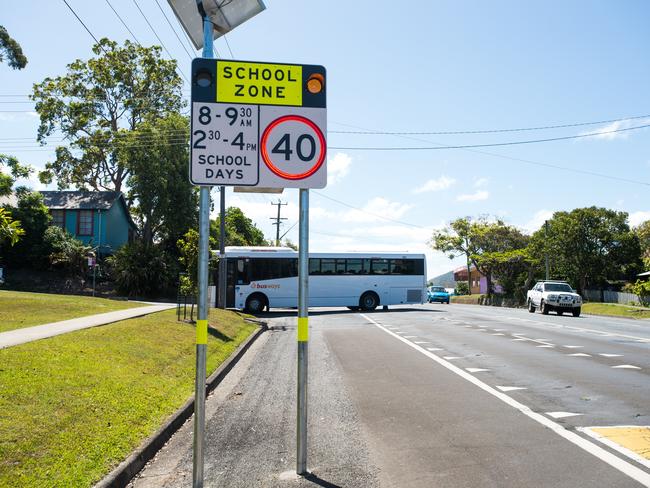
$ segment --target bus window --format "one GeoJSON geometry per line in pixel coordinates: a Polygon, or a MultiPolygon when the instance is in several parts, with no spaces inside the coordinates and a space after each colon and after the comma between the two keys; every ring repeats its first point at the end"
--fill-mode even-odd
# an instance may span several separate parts
{"type": "Polygon", "coordinates": [[[336,274],[343,274],[345,273],[346,265],[346,260],[344,259],[336,259],[336,261],[335,270],[336,274]]]}
{"type": "Polygon", "coordinates": [[[346,274],[361,274],[362,272],[363,267],[363,263],[362,259],[347,259],[346,268],[346,274]]]}
{"type": "Polygon", "coordinates": [[[363,264],[360,274],[370,274],[371,266],[371,259],[363,259],[363,264]]]}
{"type": "Polygon", "coordinates": [[[297,259],[291,258],[253,258],[251,264],[250,281],[258,281],[272,279],[288,278],[297,276],[297,259]]]}
{"type": "Polygon", "coordinates": [[[331,275],[335,273],[335,259],[321,259],[321,274],[326,275],[331,275]]]}
{"type": "Polygon", "coordinates": [[[317,258],[313,258],[309,259],[309,274],[312,275],[319,275],[321,274],[320,269],[321,264],[321,260],[317,258]]]}
{"type": "Polygon", "coordinates": [[[416,261],[411,259],[396,259],[391,261],[391,274],[410,275],[414,275],[416,267],[416,261]]]}
{"type": "Polygon", "coordinates": [[[389,270],[389,259],[371,259],[371,274],[388,274],[389,270]]]}

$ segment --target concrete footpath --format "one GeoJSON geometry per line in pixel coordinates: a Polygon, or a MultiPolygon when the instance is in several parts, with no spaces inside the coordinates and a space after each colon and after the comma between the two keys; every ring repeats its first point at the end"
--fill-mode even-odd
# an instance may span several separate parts
{"type": "Polygon", "coordinates": [[[161,304],[134,308],[81,317],[73,319],[18,329],[0,333],[0,349],[9,347],[74,331],[108,324],[128,319],[134,318],[169,309],[174,308],[175,304],[161,304]]]}

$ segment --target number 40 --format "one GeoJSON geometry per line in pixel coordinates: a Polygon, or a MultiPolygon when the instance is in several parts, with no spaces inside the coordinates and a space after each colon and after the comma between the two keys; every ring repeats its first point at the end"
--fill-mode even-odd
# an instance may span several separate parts
{"type": "MultiPolygon", "coordinates": [[[[316,144],[314,138],[309,134],[303,134],[297,137],[295,147],[295,151],[299,159],[305,162],[313,159],[316,151],[316,144]],[[303,151],[308,148],[308,153],[303,151]]],[[[284,154],[285,161],[289,161],[291,155],[294,152],[291,148],[291,134],[285,133],[273,148],[271,152],[275,154],[284,154]]]]}

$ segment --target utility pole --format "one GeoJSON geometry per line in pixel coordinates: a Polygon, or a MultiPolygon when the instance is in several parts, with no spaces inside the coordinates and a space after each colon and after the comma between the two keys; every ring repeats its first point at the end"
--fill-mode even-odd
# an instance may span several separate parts
{"type": "Polygon", "coordinates": [[[278,202],[276,203],[271,202],[271,205],[277,206],[277,217],[273,218],[269,218],[276,221],[272,224],[276,226],[276,236],[275,243],[276,247],[280,247],[280,225],[282,220],[288,220],[285,218],[281,218],[281,207],[289,204],[283,203],[278,198],[278,202]]]}
{"type": "Polygon", "coordinates": [[[546,278],[547,282],[550,278],[549,277],[549,266],[548,245],[548,220],[546,220],[544,225],[545,227],[545,274],[546,278]]]}

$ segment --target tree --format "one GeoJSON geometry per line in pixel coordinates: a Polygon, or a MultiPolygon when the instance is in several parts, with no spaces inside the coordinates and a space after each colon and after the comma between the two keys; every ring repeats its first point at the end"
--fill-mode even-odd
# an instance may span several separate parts
{"type": "Polygon", "coordinates": [[[635,228],[634,231],[636,235],[639,240],[642,256],[644,264],[646,270],[650,270],[650,220],[647,220],[635,228]]]}
{"type": "Polygon", "coordinates": [[[469,279],[471,262],[479,272],[485,276],[487,281],[488,295],[493,292],[492,279],[498,269],[505,273],[516,274],[516,269],[515,265],[521,261],[522,254],[510,254],[516,250],[522,250],[526,245],[526,237],[518,230],[500,220],[492,222],[485,217],[480,217],[475,220],[467,217],[454,220],[445,229],[435,232],[430,243],[434,249],[446,253],[451,258],[465,254],[468,264],[468,286],[471,290],[469,279]]]}
{"type": "MultiPolygon", "coordinates": [[[[135,144],[131,132],[138,130],[141,124],[178,112],[183,106],[180,89],[182,81],[176,71],[176,61],[162,59],[160,46],[146,48],[128,41],[121,48],[116,42],[103,38],[92,49],[96,56],[87,61],[77,60],[67,66],[67,74],[53,78],[47,78],[33,87],[32,99],[40,118],[38,140],[42,143],[54,132],[61,133],[70,145],[56,147],[56,160],[46,164],[46,170],[39,175],[43,183],[50,183],[55,177],[59,188],[64,189],[72,185],[82,189],[122,191],[128,177],[133,173],[125,157],[125,146],[135,144]]],[[[147,138],[137,139],[139,145],[148,146],[147,138]]]]}
{"type": "Polygon", "coordinates": [[[533,234],[529,251],[532,255],[543,256],[546,251],[551,257],[553,277],[567,279],[582,293],[589,285],[596,286],[603,285],[607,280],[620,279],[632,279],[640,268],[641,251],[638,237],[631,231],[627,223],[628,213],[593,206],[575,209],[569,212],[556,212],[548,222],[548,237],[543,228],[533,234]]]}
{"type": "MultiPolygon", "coordinates": [[[[198,266],[199,252],[198,248],[199,242],[199,233],[194,229],[189,229],[182,238],[178,240],[177,244],[180,254],[179,260],[183,266],[187,277],[186,283],[181,282],[181,286],[186,294],[190,293],[196,293],[198,285],[198,266]]],[[[210,235],[208,247],[213,250],[218,245],[210,235]]],[[[214,256],[210,259],[209,268],[216,268],[216,259],[214,256]]]]}
{"type": "Polygon", "coordinates": [[[119,292],[131,297],[150,297],[169,296],[178,271],[178,267],[176,261],[168,256],[165,250],[159,245],[148,245],[141,241],[135,241],[121,247],[115,254],[106,260],[112,277],[115,282],[119,292]]]}
{"type": "Polygon", "coordinates": [[[21,48],[20,44],[11,37],[6,29],[2,26],[0,26],[0,62],[4,61],[4,57],[7,57],[9,66],[14,69],[24,69],[28,61],[21,48]]]}
{"type": "Polygon", "coordinates": [[[462,255],[466,256],[467,270],[467,282],[468,294],[471,294],[471,280],[470,257],[476,250],[471,238],[471,217],[459,218],[453,221],[444,230],[435,231],[432,238],[429,243],[433,249],[446,253],[451,260],[462,255]]]}
{"type": "Polygon", "coordinates": [[[59,270],[70,276],[82,277],[87,270],[87,258],[92,250],[91,246],[86,245],[59,227],[51,226],[45,231],[43,239],[50,251],[49,258],[50,266],[55,270],[59,270]]]}
{"type": "Polygon", "coordinates": [[[48,256],[51,251],[43,237],[48,227],[51,219],[48,209],[44,204],[42,195],[22,187],[16,190],[17,202],[16,207],[7,207],[15,220],[19,222],[24,232],[20,240],[12,247],[2,246],[2,255],[13,268],[27,267],[36,269],[48,265],[48,256]]]}
{"type": "Polygon", "coordinates": [[[10,246],[14,246],[24,234],[26,232],[22,228],[19,221],[16,221],[11,218],[11,213],[4,208],[0,208],[0,247],[3,243],[8,242],[10,246]]]}
{"type": "MultiPolygon", "coordinates": [[[[226,209],[225,221],[226,233],[226,246],[263,246],[268,245],[263,233],[253,222],[250,218],[246,217],[238,207],[230,207],[226,209]]],[[[220,232],[220,218],[210,221],[210,235],[218,244],[220,232]]]]}
{"type": "Polygon", "coordinates": [[[165,242],[168,250],[175,252],[178,239],[190,229],[197,226],[198,208],[197,190],[189,181],[187,174],[189,121],[179,114],[170,114],[164,118],[143,122],[137,129],[127,134],[124,145],[119,154],[131,171],[128,181],[128,198],[133,204],[132,213],[141,230],[141,236],[145,243],[152,244],[155,239],[165,242]],[[146,139],[146,144],[138,143],[146,139]]]}
{"type": "MultiPolygon", "coordinates": [[[[0,197],[11,195],[13,186],[16,180],[20,178],[25,178],[29,176],[31,168],[21,165],[17,159],[11,156],[0,154],[0,197]],[[8,168],[9,173],[5,173],[3,169],[4,167],[8,168]]],[[[4,242],[8,242],[10,246],[15,245],[22,237],[25,233],[21,223],[11,211],[7,209],[0,209],[0,247],[4,242]]]]}

